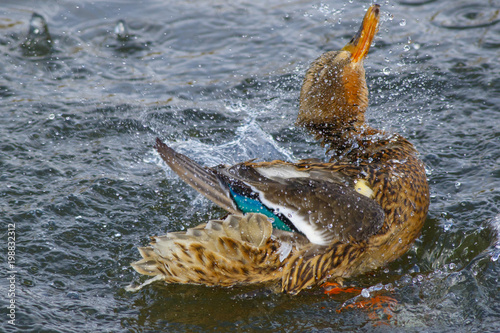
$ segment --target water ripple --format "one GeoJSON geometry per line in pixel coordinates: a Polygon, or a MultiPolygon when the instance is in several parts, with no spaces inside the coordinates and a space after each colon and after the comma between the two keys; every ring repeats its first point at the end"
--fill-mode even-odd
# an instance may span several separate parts
{"type": "Polygon", "coordinates": [[[415,6],[420,6],[429,4],[438,1],[436,0],[407,0],[405,1],[400,1],[400,4],[404,5],[415,6]]]}
{"type": "Polygon", "coordinates": [[[438,26],[449,29],[459,29],[457,30],[480,28],[492,26],[500,22],[500,8],[495,8],[490,5],[477,4],[453,3],[450,7],[439,12],[431,19],[432,23],[438,26]]]}

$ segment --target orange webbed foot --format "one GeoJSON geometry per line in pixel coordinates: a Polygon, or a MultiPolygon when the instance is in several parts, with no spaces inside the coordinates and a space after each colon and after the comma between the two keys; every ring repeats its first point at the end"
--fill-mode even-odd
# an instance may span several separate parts
{"type": "Polygon", "coordinates": [[[343,304],[341,308],[336,310],[337,314],[345,310],[356,309],[361,309],[367,312],[368,318],[375,321],[374,326],[385,325],[389,325],[389,321],[393,320],[395,308],[398,303],[396,299],[389,296],[377,295],[367,299],[357,300],[349,304],[343,304]]]}
{"type": "Polygon", "coordinates": [[[324,293],[328,295],[352,294],[356,296],[360,294],[361,294],[362,289],[353,287],[343,287],[341,284],[333,282],[326,282],[321,286],[325,289],[324,293]]]}
{"type": "Polygon", "coordinates": [[[368,319],[375,321],[374,325],[389,325],[389,321],[393,319],[396,306],[398,302],[395,298],[389,296],[377,295],[366,297],[362,293],[363,288],[349,287],[343,287],[341,284],[332,282],[327,282],[322,285],[325,294],[332,296],[346,295],[351,296],[336,312],[339,313],[346,310],[360,309],[367,312],[368,319]]]}
{"type": "Polygon", "coordinates": [[[341,309],[337,310],[338,314],[339,313],[344,310],[358,308],[358,309],[375,310],[382,310],[385,312],[386,308],[392,311],[397,304],[397,300],[392,297],[388,296],[377,295],[368,299],[363,300],[354,302],[351,304],[343,305],[341,309]]]}

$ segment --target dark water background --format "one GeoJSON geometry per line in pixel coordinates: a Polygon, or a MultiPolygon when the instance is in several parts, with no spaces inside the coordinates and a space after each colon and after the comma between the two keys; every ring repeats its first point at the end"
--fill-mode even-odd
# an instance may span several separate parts
{"type": "Polygon", "coordinates": [[[429,215],[420,238],[406,255],[381,270],[351,281],[372,294],[381,289],[398,301],[391,318],[374,319],[365,309],[336,312],[348,300],[324,295],[320,287],[297,296],[277,295],[242,296],[253,288],[230,289],[154,284],[135,294],[122,289],[131,281],[141,279],[128,264],[140,257],[135,247],[147,244],[149,236],[190,227],[225,213],[189,188],[165,167],[153,150],[154,137],[159,136],[180,151],[205,164],[232,163],[252,158],[293,160],[323,156],[324,150],[301,130],[294,127],[301,81],[307,65],[324,51],[341,48],[356,31],[370,1],[64,1],[3,1],[0,5],[0,214],[1,225],[0,276],[0,331],[12,332],[227,331],[305,331],[500,332],[500,246],[497,235],[500,225],[500,2],[496,0],[439,1],[425,0],[382,1],[382,26],[365,63],[371,96],[368,118],[373,125],[404,134],[415,144],[427,166],[432,198],[429,215]],[[8,224],[15,224],[16,327],[8,324],[8,224]],[[34,39],[26,40],[33,11],[46,18],[53,43],[47,44],[43,31],[34,31],[34,39]]]}

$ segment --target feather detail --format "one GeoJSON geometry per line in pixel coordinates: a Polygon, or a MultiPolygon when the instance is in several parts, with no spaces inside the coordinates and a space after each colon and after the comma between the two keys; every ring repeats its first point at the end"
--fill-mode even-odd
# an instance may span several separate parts
{"type": "Polygon", "coordinates": [[[168,283],[200,284],[229,286],[245,282],[250,283],[280,280],[280,276],[276,270],[275,264],[280,262],[280,253],[276,251],[280,243],[272,236],[273,230],[271,223],[267,217],[261,214],[248,214],[244,216],[229,215],[225,220],[214,220],[183,232],[172,232],[164,236],[154,237],[150,247],[139,248],[143,258],[131,265],[138,273],[155,276],[141,285],[127,288],[131,290],[137,290],[154,281],[163,280],[168,283]]]}
{"type": "Polygon", "coordinates": [[[291,165],[285,165],[279,165],[267,167],[260,167],[256,168],[257,172],[263,176],[270,179],[275,180],[295,178],[307,178],[310,176],[308,172],[298,170],[297,168],[291,165]]]}
{"type": "Polygon", "coordinates": [[[267,217],[261,214],[249,214],[242,216],[229,215],[225,220],[214,220],[183,232],[174,232],[158,237],[154,237],[151,246],[140,248],[142,259],[131,265],[139,273],[153,277],[141,284],[127,287],[127,291],[137,291],[153,282],[162,280],[168,283],[201,284],[212,286],[231,286],[239,284],[266,283],[279,283],[283,292],[294,294],[327,278],[333,267],[333,262],[321,253],[330,253],[327,247],[312,244],[299,234],[273,229],[271,223],[267,217]]]}

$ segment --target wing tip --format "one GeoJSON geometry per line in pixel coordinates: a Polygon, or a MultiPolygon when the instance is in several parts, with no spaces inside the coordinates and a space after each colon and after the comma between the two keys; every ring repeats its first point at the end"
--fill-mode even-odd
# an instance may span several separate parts
{"type": "Polygon", "coordinates": [[[154,148],[157,149],[162,146],[166,146],[166,144],[158,137],[156,137],[155,142],[154,148]]]}
{"type": "Polygon", "coordinates": [[[154,148],[166,162],[170,165],[171,160],[173,160],[176,155],[176,152],[170,147],[166,144],[158,137],[157,137],[155,141],[154,148]]]}
{"type": "Polygon", "coordinates": [[[156,137],[155,144],[153,146],[158,152],[161,149],[166,147],[169,148],[159,137],[156,137]]]}

